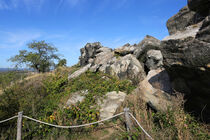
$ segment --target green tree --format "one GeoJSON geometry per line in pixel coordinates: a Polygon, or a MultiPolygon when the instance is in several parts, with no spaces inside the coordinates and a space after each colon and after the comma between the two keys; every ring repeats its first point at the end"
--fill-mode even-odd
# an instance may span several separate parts
{"type": "Polygon", "coordinates": [[[66,66],[67,62],[67,60],[65,59],[60,59],[57,65],[55,66],[58,67],[66,66]]]}
{"type": "Polygon", "coordinates": [[[39,72],[46,72],[51,70],[49,69],[55,66],[54,60],[60,60],[59,56],[56,54],[55,54],[58,50],[54,46],[50,44],[45,42],[46,41],[33,41],[33,42],[28,44],[28,47],[30,51],[24,50],[20,50],[18,55],[14,55],[16,56],[10,58],[9,61],[16,63],[16,65],[14,66],[18,67],[22,65],[22,64],[26,64],[27,66],[36,70],[39,72]]]}

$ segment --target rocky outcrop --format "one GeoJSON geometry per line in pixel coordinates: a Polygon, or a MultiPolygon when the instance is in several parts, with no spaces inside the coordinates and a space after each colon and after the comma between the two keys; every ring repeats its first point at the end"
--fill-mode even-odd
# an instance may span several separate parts
{"type": "Polygon", "coordinates": [[[113,116],[115,113],[117,109],[122,103],[125,99],[126,95],[124,92],[120,92],[112,91],[114,92],[110,92],[105,95],[106,97],[102,99],[102,101],[99,100],[97,104],[100,106],[100,117],[101,119],[105,119],[113,116]]]}
{"type": "Polygon", "coordinates": [[[201,27],[196,35],[196,39],[198,39],[198,40],[210,43],[210,16],[207,16],[203,22],[202,26],[201,27]]]}
{"type": "Polygon", "coordinates": [[[187,5],[186,7],[185,5],[185,7],[181,9],[178,13],[170,18],[167,22],[167,27],[170,35],[174,34],[179,31],[183,31],[186,30],[186,27],[199,23],[204,17],[195,12],[190,10],[187,5]]]}
{"type": "Polygon", "coordinates": [[[169,92],[171,92],[171,88],[169,78],[167,72],[164,71],[164,70],[158,69],[160,70],[153,70],[149,72],[147,76],[143,81],[139,83],[139,86],[136,92],[138,93],[142,100],[143,100],[153,109],[157,111],[166,111],[168,107],[172,105],[171,100],[170,94],[166,93],[169,92]],[[164,90],[168,92],[166,92],[162,91],[164,90]]]}
{"type": "Polygon", "coordinates": [[[152,50],[150,49],[159,50],[160,48],[160,41],[157,39],[151,36],[147,35],[148,36],[145,36],[143,40],[138,44],[137,45],[136,50],[135,48],[134,54],[138,60],[139,59],[141,62],[145,62],[146,58],[146,55],[147,51],[152,50]]]}
{"type": "Polygon", "coordinates": [[[92,62],[92,61],[95,57],[96,53],[96,49],[97,50],[102,47],[100,43],[101,42],[96,42],[94,43],[87,43],[84,48],[81,48],[80,53],[81,51],[81,55],[79,59],[80,59],[80,65],[83,66],[84,66],[92,62]]]}
{"type": "Polygon", "coordinates": [[[133,54],[137,47],[137,45],[136,44],[132,45],[131,45],[128,43],[123,46],[114,50],[115,54],[117,54],[121,56],[124,56],[128,54],[133,54]]]}
{"type": "Polygon", "coordinates": [[[172,35],[165,38],[161,42],[161,51],[164,58],[163,62],[166,69],[169,74],[172,85],[174,89],[185,94],[186,101],[185,105],[185,109],[189,111],[194,113],[195,115],[200,116],[202,111],[202,120],[209,122],[210,120],[207,116],[210,116],[210,109],[208,105],[210,104],[210,70],[209,66],[210,62],[210,25],[209,16],[205,16],[209,14],[209,5],[207,10],[205,6],[201,7],[205,3],[207,6],[208,4],[206,0],[188,0],[189,9],[182,10],[176,15],[169,20],[175,24],[171,26],[178,24],[184,28],[176,29],[172,32],[171,29],[173,27],[168,28],[172,35]],[[195,14],[202,17],[197,21],[201,21],[195,25],[196,21],[192,24],[189,19],[184,19],[183,15],[184,16],[189,14],[188,18],[193,19],[195,14]],[[185,11],[185,15],[180,13],[185,11]]]}

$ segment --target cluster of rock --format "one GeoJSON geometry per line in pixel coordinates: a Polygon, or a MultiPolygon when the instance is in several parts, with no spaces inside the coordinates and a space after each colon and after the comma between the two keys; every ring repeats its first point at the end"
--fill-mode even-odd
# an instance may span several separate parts
{"type": "MultiPolygon", "coordinates": [[[[170,98],[172,92],[172,88],[188,95],[188,101],[190,106],[195,110],[199,112],[205,104],[209,105],[210,89],[210,12],[210,0],[188,0],[188,5],[183,8],[175,15],[168,20],[167,25],[170,36],[165,37],[162,41],[147,35],[140,43],[132,45],[128,44],[114,50],[102,46],[99,42],[93,43],[88,43],[85,47],[81,49],[80,63],[81,69],[70,75],[69,74],[69,79],[75,78],[88,70],[95,72],[100,71],[117,77],[120,79],[127,79],[132,80],[133,84],[138,85],[135,91],[139,93],[139,96],[149,104],[154,110],[166,110],[167,106],[171,105],[170,98]]],[[[105,104],[99,104],[102,106],[103,114],[108,114],[113,115],[115,111],[109,108],[116,109],[121,103],[115,104],[119,97],[120,102],[123,102],[124,97],[111,93],[107,95],[108,99],[112,97],[116,98],[113,102],[105,101],[105,104]],[[110,114],[109,110],[112,110],[110,114]]],[[[209,108],[204,111],[203,109],[203,116],[210,116],[209,108]]]]}

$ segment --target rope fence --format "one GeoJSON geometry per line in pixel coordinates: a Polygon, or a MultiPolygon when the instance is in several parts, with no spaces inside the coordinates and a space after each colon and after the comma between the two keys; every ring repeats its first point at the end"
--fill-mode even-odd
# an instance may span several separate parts
{"type": "Polygon", "coordinates": [[[124,114],[125,116],[125,120],[126,128],[128,132],[131,130],[132,124],[129,116],[131,116],[131,118],[133,118],[138,125],[146,135],[149,139],[154,140],[146,131],[140,124],[137,120],[133,115],[134,114],[129,113],[129,109],[125,107],[124,112],[122,112],[111,117],[109,117],[105,119],[98,121],[90,123],[80,125],[70,126],[65,126],[52,124],[45,122],[29,117],[25,115],[23,115],[23,112],[19,112],[18,115],[14,116],[4,120],[0,121],[0,124],[11,120],[17,118],[18,118],[17,121],[17,139],[15,140],[21,140],[21,134],[22,122],[22,118],[25,118],[38,123],[43,124],[54,127],[59,128],[69,129],[74,128],[84,127],[100,123],[104,122],[117,117],[124,114]]]}

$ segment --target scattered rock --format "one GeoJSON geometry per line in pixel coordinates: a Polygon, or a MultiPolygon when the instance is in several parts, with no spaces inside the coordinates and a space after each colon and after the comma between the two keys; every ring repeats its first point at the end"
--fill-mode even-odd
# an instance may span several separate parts
{"type": "Polygon", "coordinates": [[[105,119],[109,117],[112,117],[116,111],[117,109],[122,103],[125,99],[126,95],[126,93],[113,91],[112,92],[108,92],[105,96],[107,96],[103,98],[101,102],[99,99],[98,104],[100,107],[100,119],[105,119]]]}
{"type": "Polygon", "coordinates": [[[85,99],[85,95],[88,94],[88,90],[84,90],[86,91],[79,91],[71,94],[71,96],[68,100],[66,104],[66,106],[76,105],[76,103],[81,102],[85,99]]]}

